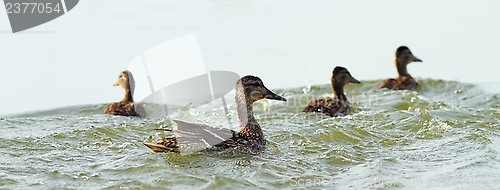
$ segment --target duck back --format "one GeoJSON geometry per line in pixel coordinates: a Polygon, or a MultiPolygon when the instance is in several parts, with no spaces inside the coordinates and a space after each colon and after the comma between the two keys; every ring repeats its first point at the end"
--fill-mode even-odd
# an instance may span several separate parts
{"type": "Polygon", "coordinates": [[[311,101],[304,109],[302,112],[316,112],[323,113],[331,117],[342,116],[349,114],[350,110],[349,102],[347,101],[348,100],[344,101],[341,100],[336,97],[332,98],[327,98],[315,100],[311,101]]]}
{"type": "Polygon", "coordinates": [[[136,112],[134,107],[134,103],[132,102],[126,102],[122,101],[120,102],[116,102],[111,104],[105,109],[104,114],[118,115],[125,116],[139,116],[136,112]]]}
{"type": "Polygon", "coordinates": [[[384,80],[381,84],[379,88],[385,88],[393,90],[416,90],[417,88],[417,84],[416,80],[411,77],[404,76],[400,76],[399,78],[393,79],[394,78],[384,80]]]}

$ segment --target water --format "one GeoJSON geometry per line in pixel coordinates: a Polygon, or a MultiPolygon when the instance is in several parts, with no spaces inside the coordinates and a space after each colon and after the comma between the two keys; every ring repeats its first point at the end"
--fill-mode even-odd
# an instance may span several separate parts
{"type": "MultiPolygon", "coordinates": [[[[375,90],[380,81],[365,81],[361,84],[346,85],[346,93],[353,108],[353,114],[342,118],[331,118],[318,114],[297,113],[305,106],[309,98],[327,96],[331,94],[329,85],[312,86],[306,95],[302,88],[278,89],[274,91],[288,99],[286,103],[265,100],[255,103],[255,114],[265,133],[268,143],[264,151],[254,155],[228,151],[221,152],[205,151],[183,156],[171,153],[163,154],[153,153],[139,142],[152,141],[172,134],[151,130],[155,128],[172,128],[171,122],[167,118],[147,119],[102,115],[105,104],[70,107],[8,116],[0,118],[0,188],[67,189],[94,189],[98,188],[115,189],[123,188],[130,189],[255,189],[300,189],[299,183],[306,186],[307,180],[317,180],[316,188],[403,189],[437,188],[462,189],[478,188],[483,189],[497,189],[499,185],[495,178],[500,176],[498,155],[500,144],[498,119],[500,115],[500,95],[486,92],[476,85],[440,80],[420,79],[420,92],[375,90]],[[337,181],[337,186],[319,186],[320,179],[327,185],[332,181],[337,181]],[[458,177],[476,177],[464,180],[458,177]]],[[[175,114],[206,120],[221,113],[220,108],[216,108],[194,111],[190,108],[180,110],[175,114]]]]}

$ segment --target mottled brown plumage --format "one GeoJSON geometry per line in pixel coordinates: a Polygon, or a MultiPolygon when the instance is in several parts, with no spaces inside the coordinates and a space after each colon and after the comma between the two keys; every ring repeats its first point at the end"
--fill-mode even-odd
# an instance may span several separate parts
{"type": "Polygon", "coordinates": [[[132,102],[127,102],[119,101],[121,102],[116,102],[111,104],[105,109],[104,114],[116,115],[127,116],[139,116],[134,109],[134,103],[132,102]]]}
{"type": "Polygon", "coordinates": [[[130,71],[124,71],[119,74],[118,80],[114,85],[114,86],[118,86],[123,88],[125,92],[123,99],[119,102],[116,102],[111,104],[105,109],[104,114],[118,115],[125,116],[139,116],[136,112],[134,106],[132,95],[133,88],[130,87],[132,82],[132,87],[134,84],[133,77],[130,71]]]}
{"type": "Polygon", "coordinates": [[[169,152],[180,153],[179,148],[177,144],[177,141],[175,137],[171,137],[169,138],[165,138],[155,141],[157,142],[151,143],[147,142],[143,142],[143,144],[153,150],[153,152],[169,152]]]}
{"type": "Polygon", "coordinates": [[[314,100],[310,102],[307,106],[302,112],[320,112],[332,117],[348,115],[350,111],[349,103],[344,93],[344,86],[349,83],[361,83],[351,75],[347,69],[343,67],[338,66],[332,71],[331,84],[334,96],[333,98],[329,98],[314,100]]]}
{"type": "Polygon", "coordinates": [[[401,46],[396,50],[395,64],[398,74],[397,78],[393,78],[384,80],[378,88],[385,88],[395,90],[417,90],[417,83],[415,79],[408,73],[407,69],[407,65],[413,62],[422,62],[422,60],[414,56],[407,46],[401,46]]]}
{"type": "MultiPolygon", "coordinates": [[[[239,121],[239,127],[238,131],[231,131],[230,138],[214,146],[215,149],[227,149],[231,148],[236,149],[240,149],[254,151],[260,150],[264,148],[266,143],[265,137],[253,114],[253,103],[261,99],[270,99],[286,101],[286,99],[274,93],[265,87],[260,78],[255,76],[247,75],[237,81],[235,89],[235,103],[237,114],[239,121]]],[[[179,145],[175,137],[161,139],[153,143],[144,142],[143,144],[150,148],[155,152],[179,152],[179,145]]],[[[178,127],[183,123],[176,122],[178,127]]]]}

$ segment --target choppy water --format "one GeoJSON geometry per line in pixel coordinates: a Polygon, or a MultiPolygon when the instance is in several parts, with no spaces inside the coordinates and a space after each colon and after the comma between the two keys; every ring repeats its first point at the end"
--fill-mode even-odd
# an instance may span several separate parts
{"type": "MultiPolygon", "coordinates": [[[[155,154],[139,142],[152,141],[171,134],[151,130],[160,127],[172,127],[168,119],[152,120],[105,115],[101,114],[106,105],[93,105],[63,108],[46,111],[2,117],[0,123],[0,188],[71,189],[119,188],[132,189],[255,189],[295,189],[310,185],[316,179],[316,188],[339,189],[351,187],[363,189],[379,189],[462,188],[497,189],[500,185],[496,178],[500,176],[499,139],[500,95],[485,92],[478,86],[447,81],[420,80],[420,92],[375,90],[380,81],[365,81],[361,84],[351,84],[346,87],[346,93],[353,108],[353,115],[341,118],[331,118],[318,114],[302,114],[297,112],[313,97],[331,96],[330,87],[326,85],[274,91],[288,98],[288,103],[265,101],[256,102],[255,112],[268,140],[267,148],[259,154],[251,155],[234,152],[220,152],[204,151],[183,156],[175,154],[155,154]]],[[[209,117],[220,112],[218,107],[203,113],[187,112],[190,117],[209,117]]]]}

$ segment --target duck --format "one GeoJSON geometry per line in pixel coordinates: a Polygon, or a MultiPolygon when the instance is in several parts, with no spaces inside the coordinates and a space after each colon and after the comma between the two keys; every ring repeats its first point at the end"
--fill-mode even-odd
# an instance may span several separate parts
{"type": "Polygon", "coordinates": [[[418,85],[415,79],[408,73],[407,69],[407,65],[413,62],[422,62],[422,60],[413,55],[409,48],[406,46],[401,46],[397,48],[395,58],[395,64],[398,74],[397,78],[392,78],[384,80],[379,87],[380,89],[384,88],[394,90],[416,90],[418,85]]]}
{"type": "Polygon", "coordinates": [[[104,110],[104,114],[116,115],[125,116],[139,116],[135,110],[132,94],[133,89],[132,89],[130,84],[132,83],[132,86],[134,86],[134,82],[133,77],[131,72],[127,70],[120,72],[117,82],[112,86],[118,86],[124,89],[125,93],[124,96],[121,101],[113,103],[107,106],[108,107],[104,110]]]}
{"type": "Polygon", "coordinates": [[[331,86],[333,93],[333,98],[327,98],[314,100],[310,101],[308,105],[304,108],[303,113],[312,112],[318,112],[323,113],[331,117],[344,116],[350,113],[350,104],[344,92],[344,85],[351,83],[361,83],[360,81],[353,77],[347,69],[340,66],[336,66],[332,72],[331,80],[331,86]]]}
{"type": "MultiPolygon", "coordinates": [[[[242,76],[236,83],[235,92],[235,100],[236,114],[239,121],[239,126],[237,131],[231,130],[231,134],[223,141],[211,147],[212,149],[219,150],[235,149],[240,150],[247,150],[253,152],[264,149],[266,142],[263,132],[260,125],[256,120],[253,113],[253,103],[263,99],[277,100],[286,102],[286,99],[276,94],[267,88],[259,77],[251,75],[242,76]]],[[[178,153],[180,152],[179,147],[186,147],[180,143],[176,137],[168,137],[155,141],[157,142],[143,142],[143,144],[154,152],[158,153],[161,152],[171,152],[178,153]]],[[[178,127],[186,124],[183,122],[175,121],[178,127]]]]}

